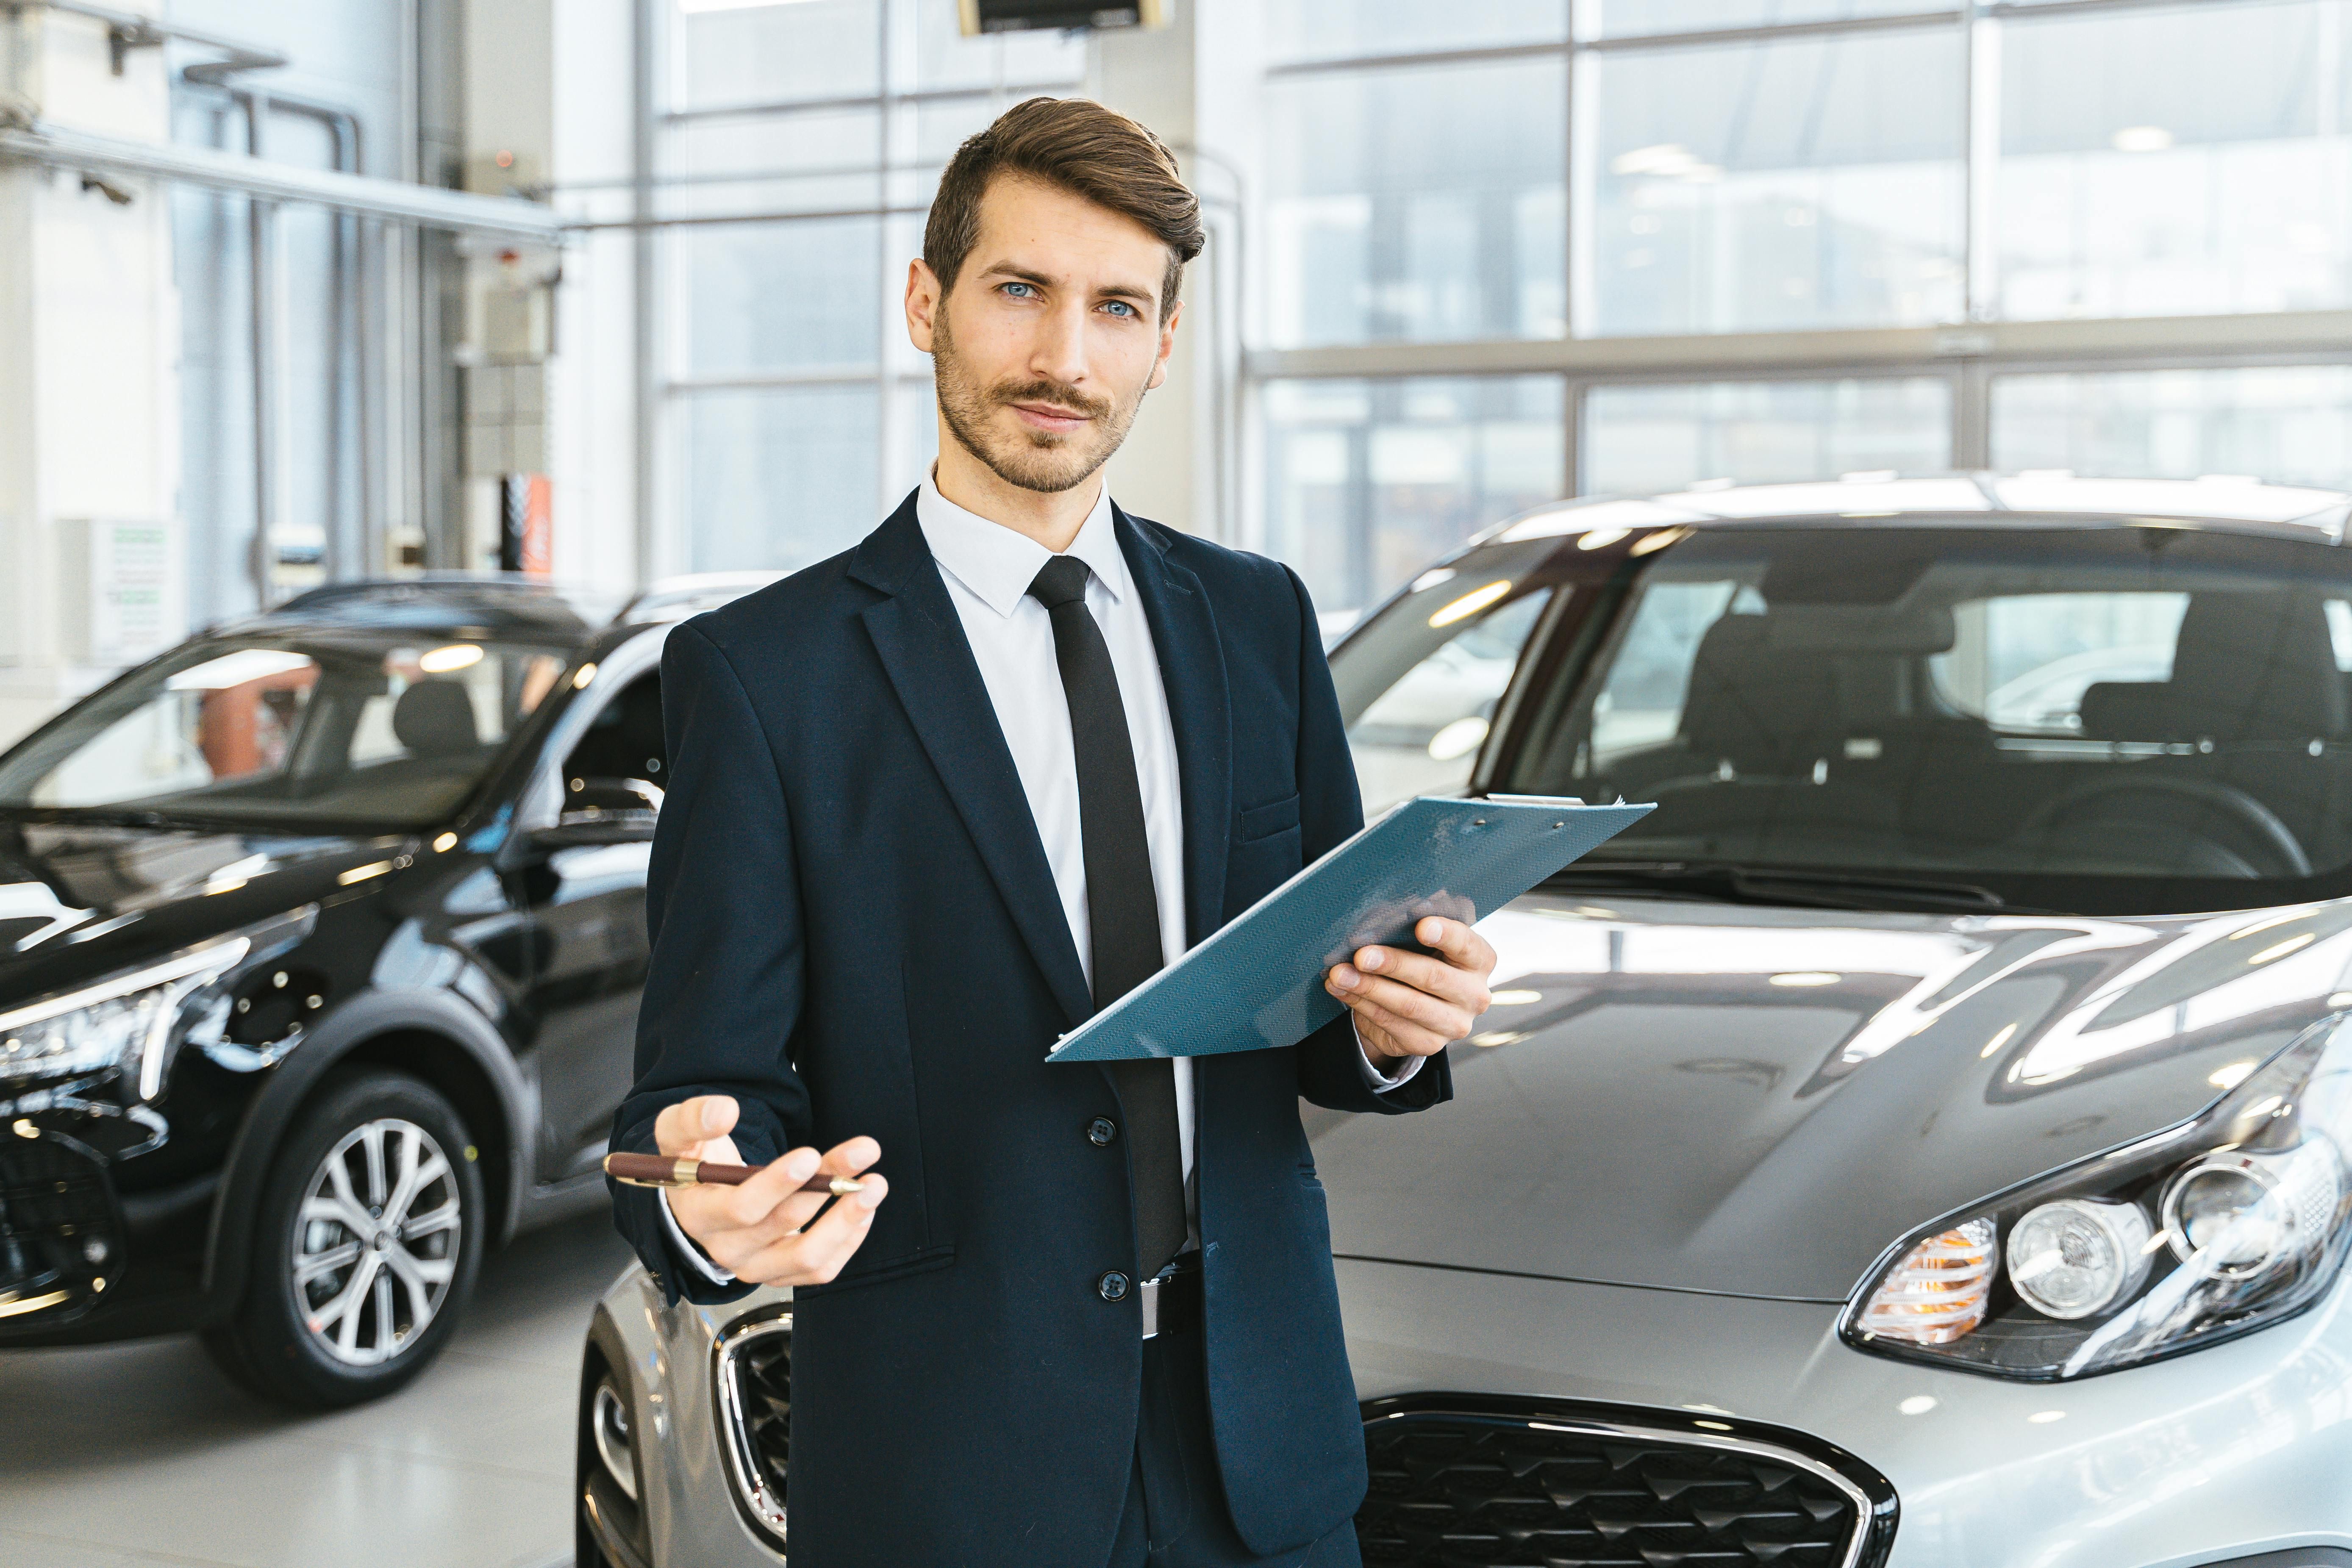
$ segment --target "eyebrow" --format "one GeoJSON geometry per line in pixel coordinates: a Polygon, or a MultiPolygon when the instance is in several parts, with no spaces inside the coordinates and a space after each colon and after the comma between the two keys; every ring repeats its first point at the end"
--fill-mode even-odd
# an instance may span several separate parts
{"type": "MultiPolygon", "coordinates": [[[[1027,282],[1045,289],[1060,288],[1062,280],[1043,272],[1011,262],[999,262],[983,269],[982,278],[999,278],[1027,282]]],[[[1124,300],[1145,306],[1157,307],[1156,293],[1149,288],[1134,285],[1113,283],[1097,290],[1097,298],[1124,300]]]]}

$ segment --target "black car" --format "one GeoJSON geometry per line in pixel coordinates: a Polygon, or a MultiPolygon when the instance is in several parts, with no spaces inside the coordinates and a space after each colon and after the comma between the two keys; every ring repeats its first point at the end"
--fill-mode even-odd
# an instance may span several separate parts
{"type": "Polygon", "coordinates": [[[402,1386],[448,1341],[487,1250],[525,1228],[604,1201],[597,1158],[631,1074],[632,1031],[647,950],[643,905],[646,855],[665,780],[657,658],[669,625],[758,581],[693,580],[604,616],[581,598],[521,582],[470,579],[338,585],[194,639],[109,683],[0,756],[0,1346],[88,1342],[195,1329],[224,1368],[252,1388],[299,1405],[348,1405],[402,1386]]]}

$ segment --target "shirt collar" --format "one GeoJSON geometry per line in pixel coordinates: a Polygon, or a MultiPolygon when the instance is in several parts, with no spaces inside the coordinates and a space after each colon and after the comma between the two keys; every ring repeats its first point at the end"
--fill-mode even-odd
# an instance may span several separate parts
{"type": "MultiPolygon", "coordinates": [[[[1036,575],[1053,555],[1045,547],[1017,531],[979,516],[945,499],[927,473],[917,497],[918,521],[937,563],[999,615],[1009,617],[1019,606],[1036,575]]],[[[1118,540],[1107,483],[1066,552],[1085,563],[1116,601],[1128,597],[1130,579],[1118,540]]]]}

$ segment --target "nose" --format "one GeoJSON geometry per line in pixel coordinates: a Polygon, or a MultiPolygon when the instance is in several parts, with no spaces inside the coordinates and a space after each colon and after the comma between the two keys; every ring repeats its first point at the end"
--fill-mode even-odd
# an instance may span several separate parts
{"type": "Polygon", "coordinates": [[[1030,369],[1034,375],[1075,386],[1086,386],[1088,372],[1086,334],[1087,307],[1082,300],[1060,305],[1045,314],[1033,344],[1030,369]]]}

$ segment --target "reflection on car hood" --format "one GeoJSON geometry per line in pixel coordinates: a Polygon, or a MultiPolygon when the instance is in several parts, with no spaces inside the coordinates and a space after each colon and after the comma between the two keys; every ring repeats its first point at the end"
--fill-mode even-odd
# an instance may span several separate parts
{"type": "Polygon", "coordinates": [[[2311,1022],[2345,1005],[2352,902],[2164,920],[1846,913],[1538,895],[1518,901],[1481,926],[1498,949],[1497,1001],[1470,1044],[1454,1047],[1455,1101],[1419,1116],[1324,1118],[1316,1142],[1339,1255],[1616,1283],[1804,1300],[1845,1300],[1880,1253],[1908,1231],[2030,1177],[2189,1119],[2311,1022]]]}
{"type": "Polygon", "coordinates": [[[403,841],[392,838],[186,827],[149,827],[0,819],[0,1005],[46,994],[273,913],[337,892],[341,871],[383,858],[403,841]]]}

